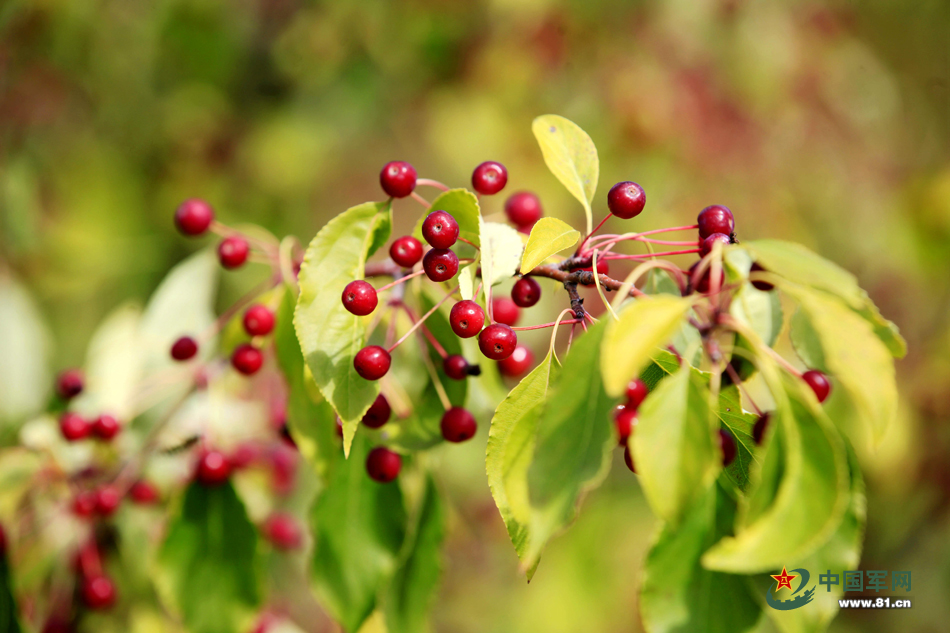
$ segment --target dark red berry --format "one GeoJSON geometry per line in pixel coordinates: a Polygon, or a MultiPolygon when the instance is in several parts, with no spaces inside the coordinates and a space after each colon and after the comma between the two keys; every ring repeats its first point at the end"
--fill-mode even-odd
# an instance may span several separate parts
{"type": "Polygon", "coordinates": [[[92,491],[84,491],[78,493],[74,499],[72,507],[73,511],[77,516],[84,517],[89,517],[93,515],[96,510],[97,504],[97,494],[92,491]]]}
{"type": "Polygon", "coordinates": [[[372,345],[359,350],[354,358],[354,366],[358,374],[366,380],[378,380],[384,376],[389,370],[391,363],[391,357],[388,351],[382,347],[377,345],[372,345]]]}
{"type": "Polygon", "coordinates": [[[105,576],[100,575],[87,578],[83,581],[82,590],[82,595],[83,601],[86,607],[92,610],[102,610],[109,609],[115,603],[116,595],[115,587],[112,581],[105,576]]]}
{"type": "Polygon", "coordinates": [[[517,378],[523,375],[529,371],[534,362],[534,357],[532,352],[526,347],[519,345],[515,349],[510,356],[498,361],[498,369],[502,375],[513,378],[517,378]]]}
{"type": "Polygon", "coordinates": [[[216,486],[225,483],[228,479],[231,473],[231,466],[225,455],[218,451],[212,450],[203,453],[199,459],[196,471],[196,477],[199,483],[206,486],[216,486]]]}
{"type": "Polygon", "coordinates": [[[629,445],[624,448],[624,460],[626,465],[631,472],[636,473],[635,467],[632,454],[629,445]]]}
{"type": "Polygon", "coordinates": [[[422,234],[425,240],[435,249],[448,249],[457,242],[459,234],[459,227],[458,223],[452,215],[445,211],[438,210],[429,214],[425,219],[422,226],[422,234]]]}
{"type": "Polygon", "coordinates": [[[729,465],[735,460],[737,452],[737,448],[735,439],[731,433],[723,429],[719,429],[718,436],[719,446],[722,453],[722,464],[724,467],[729,465]]]}
{"type": "Polygon", "coordinates": [[[89,436],[92,430],[91,426],[83,417],[76,413],[72,412],[65,412],[60,419],[60,429],[63,436],[66,440],[72,442],[82,440],[89,436]]]}
{"type": "Polygon", "coordinates": [[[114,513],[121,503],[122,497],[120,490],[116,487],[111,485],[107,485],[99,489],[96,493],[96,512],[102,516],[109,516],[114,513]]]}
{"type": "MultiPolygon", "coordinates": [[[[694,291],[704,294],[710,292],[711,286],[710,282],[712,265],[708,265],[700,278],[693,288],[693,282],[694,272],[701,262],[695,262],[690,268],[688,272],[689,282],[688,294],[694,291]]],[[[724,270],[720,267],[720,276],[719,287],[722,288],[725,282],[725,275],[724,270]]]]}
{"type": "Polygon", "coordinates": [[[540,286],[536,280],[530,277],[523,277],[513,284],[511,292],[511,297],[516,306],[523,308],[528,308],[534,306],[540,300],[541,292],[540,286]]]}
{"type": "Polygon", "coordinates": [[[627,402],[628,407],[636,410],[647,396],[649,391],[644,381],[638,378],[631,381],[628,385],[626,390],[627,402]]]}
{"type": "Polygon", "coordinates": [[[802,378],[814,392],[816,397],[820,403],[824,402],[830,393],[831,385],[826,375],[818,370],[810,370],[803,373],[802,378]]]}
{"type": "Polygon", "coordinates": [[[341,299],[344,306],[350,313],[360,316],[364,316],[372,313],[378,305],[378,297],[375,288],[370,284],[363,280],[354,280],[346,285],[343,291],[341,299]]]}
{"type": "Polygon", "coordinates": [[[223,240],[218,247],[218,252],[219,260],[222,266],[227,269],[234,269],[240,267],[246,262],[249,252],[249,246],[246,240],[240,237],[232,236],[223,240]]]}
{"type": "Polygon", "coordinates": [[[188,336],[183,336],[174,342],[171,348],[171,357],[177,361],[185,361],[194,357],[198,351],[198,344],[194,339],[188,336]]]}
{"type": "Polygon", "coordinates": [[[770,413],[766,412],[759,416],[753,426],[752,433],[753,438],[756,444],[761,444],[770,421],[770,413]]]}
{"type": "Polygon", "coordinates": [[[475,191],[483,195],[492,195],[501,191],[506,185],[508,176],[506,168],[500,163],[493,161],[486,161],[477,166],[473,172],[472,179],[472,184],[475,191]]]}
{"type": "Polygon", "coordinates": [[[177,228],[182,234],[190,236],[197,236],[202,234],[207,231],[214,219],[214,212],[211,206],[206,202],[200,199],[189,199],[181,203],[175,212],[174,219],[177,228]]]}
{"type": "Polygon", "coordinates": [[[463,300],[456,303],[452,308],[450,312],[450,324],[456,335],[462,338],[470,338],[478,334],[484,326],[485,318],[483,309],[475,301],[469,300],[463,300]]]}
{"type": "Polygon", "coordinates": [[[497,322],[512,326],[516,324],[520,316],[520,310],[513,300],[505,297],[496,297],[492,303],[492,315],[497,322]]]}
{"type": "Polygon", "coordinates": [[[618,408],[614,415],[614,421],[618,434],[619,445],[624,446],[626,445],[634,427],[637,421],[637,411],[629,407],[618,408]]]}
{"type": "Polygon", "coordinates": [[[449,442],[460,443],[472,438],[475,434],[477,429],[477,424],[473,415],[466,409],[459,407],[451,407],[443,416],[441,420],[440,426],[443,438],[449,442]]]}
{"type": "Polygon", "coordinates": [[[448,355],[443,362],[443,369],[447,376],[455,380],[462,380],[468,377],[469,364],[463,356],[459,355],[448,355]]]}
{"type": "Polygon", "coordinates": [[[73,398],[82,392],[84,385],[84,380],[82,372],[77,369],[69,369],[60,373],[57,379],[56,388],[57,394],[62,398],[68,400],[73,398]]]}
{"type": "Polygon", "coordinates": [[[128,493],[133,502],[139,504],[150,504],[156,502],[159,497],[157,489],[149,482],[140,480],[134,483],[130,488],[128,493]]]}
{"type": "Polygon", "coordinates": [[[362,418],[362,424],[370,428],[378,428],[383,426],[389,421],[392,412],[391,407],[386,398],[383,394],[379,394],[374,402],[362,418]]]}
{"type": "Polygon", "coordinates": [[[495,323],[483,329],[479,334],[479,348],[484,355],[493,360],[502,360],[510,356],[514,351],[517,345],[517,336],[513,330],[507,325],[499,323],[495,323]]]}
{"type": "Polygon", "coordinates": [[[0,560],[6,556],[7,544],[7,540],[5,531],[1,525],[0,528],[0,560]]]}
{"type": "Polygon", "coordinates": [[[539,198],[535,194],[528,192],[519,192],[510,196],[507,200],[504,207],[507,218],[518,228],[530,228],[542,217],[543,212],[539,198]]]}
{"type": "Polygon", "coordinates": [[[233,367],[239,372],[244,375],[253,375],[260,369],[263,363],[263,354],[259,349],[248,343],[244,343],[236,347],[232,354],[231,361],[233,367]]]}
{"type": "Polygon", "coordinates": [[[387,195],[396,198],[402,198],[410,195],[416,186],[417,174],[415,169],[409,163],[402,161],[393,161],[386,164],[380,173],[380,183],[382,188],[387,195]]]}
{"type": "Polygon", "coordinates": [[[712,205],[703,209],[697,217],[700,238],[704,239],[714,234],[718,233],[729,235],[733,233],[735,224],[733,214],[727,207],[720,205],[712,205]]]}
{"type": "Polygon", "coordinates": [[[454,252],[450,250],[440,249],[430,249],[423,258],[423,266],[426,276],[431,280],[437,282],[447,281],[456,275],[459,265],[458,258],[454,252]]]}
{"type": "Polygon", "coordinates": [[[700,247],[700,255],[704,257],[712,252],[713,246],[717,241],[724,246],[731,244],[731,240],[728,235],[720,233],[715,233],[702,240],[700,247]]]}
{"type": "Polygon", "coordinates": [[[283,513],[275,513],[266,520],[263,527],[263,532],[265,536],[277,549],[288,550],[299,548],[302,543],[302,531],[297,521],[293,516],[283,513]]]}
{"type": "Polygon", "coordinates": [[[608,193],[607,200],[608,209],[615,216],[624,219],[630,219],[640,214],[644,208],[646,200],[644,191],[640,185],[634,182],[626,181],[619,182],[612,187],[608,193]]]}
{"type": "Polygon", "coordinates": [[[271,332],[275,325],[275,317],[273,312],[266,307],[260,304],[254,304],[247,309],[243,318],[243,325],[248,335],[253,336],[265,336],[271,332]]]}
{"type": "Polygon", "coordinates": [[[335,421],[335,433],[338,437],[342,439],[344,437],[344,433],[342,421],[338,416],[335,421]]]}
{"type": "Polygon", "coordinates": [[[119,422],[112,415],[102,414],[92,424],[92,434],[100,439],[108,441],[115,437],[121,429],[119,422]]]}
{"type": "Polygon", "coordinates": [[[366,466],[369,476],[374,480],[381,483],[387,483],[393,481],[398,475],[400,471],[402,461],[400,455],[384,447],[376,447],[370,451],[367,457],[366,466]]]}
{"type": "MultiPolygon", "coordinates": [[[[761,291],[770,291],[774,289],[774,285],[773,284],[763,280],[754,280],[750,283],[757,289],[761,291]]],[[[756,262],[751,265],[750,273],[763,272],[768,272],[763,267],[756,262]]]]}
{"type": "Polygon", "coordinates": [[[423,255],[423,248],[421,242],[412,236],[403,236],[394,241],[390,248],[390,256],[397,265],[406,268],[410,268],[420,261],[423,255]]]}

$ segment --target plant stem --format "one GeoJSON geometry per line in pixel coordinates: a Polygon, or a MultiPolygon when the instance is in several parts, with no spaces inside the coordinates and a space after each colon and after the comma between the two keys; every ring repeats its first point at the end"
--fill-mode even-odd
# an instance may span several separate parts
{"type": "Polygon", "coordinates": [[[376,289],[376,293],[380,293],[406,281],[413,278],[421,275],[425,273],[421,268],[420,270],[400,277],[393,281],[381,287],[376,289]]]}
{"type": "Polygon", "coordinates": [[[610,218],[612,214],[608,213],[603,219],[584,239],[578,247],[574,254],[578,254],[582,252],[584,246],[590,239],[606,222],[610,218]]]}
{"type": "Polygon", "coordinates": [[[430,203],[417,193],[414,191],[409,195],[415,200],[428,209],[432,205],[430,203]]]}
{"type": "Polygon", "coordinates": [[[526,331],[542,329],[555,326],[559,323],[566,324],[573,324],[581,322],[581,319],[570,319],[572,320],[556,321],[539,325],[527,326],[511,327],[512,330],[519,331],[526,331]]]}
{"type": "Polygon", "coordinates": [[[458,285],[441,299],[410,328],[402,337],[389,347],[387,351],[390,353],[403,342],[417,329],[422,326],[427,319],[458,290],[458,285]]]}
{"type": "Polygon", "coordinates": [[[431,179],[420,178],[415,181],[418,186],[429,186],[437,188],[444,192],[449,190],[448,186],[438,181],[431,179]]]}

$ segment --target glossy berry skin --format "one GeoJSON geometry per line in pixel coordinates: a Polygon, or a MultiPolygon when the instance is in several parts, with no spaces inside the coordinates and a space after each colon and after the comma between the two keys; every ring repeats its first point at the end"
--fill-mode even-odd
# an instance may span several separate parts
{"type": "Polygon", "coordinates": [[[181,233],[188,236],[199,236],[207,231],[214,219],[214,212],[211,206],[206,202],[200,199],[188,199],[181,203],[176,210],[174,217],[174,221],[176,226],[181,233]]]}
{"type": "MultiPolygon", "coordinates": [[[[761,291],[770,291],[774,289],[774,285],[764,280],[755,280],[750,283],[757,289],[761,291]]],[[[756,262],[753,262],[750,269],[750,273],[763,272],[768,272],[763,267],[756,262]]]]}
{"type": "Polygon", "coordinates": [[[101,488],[95,493],[96,505],[96,513],[104,517],[112,515],[119,506],[122,499],[122,495],[119,489],[114,486],[108,485],[101,488]]]}
{"type": "Polygon", "coordinates": [[[75,515],[82,517],[90,517],[95,513],[97,506],[97,494],[92,491],[85,491],[77,494],[73,501],[72,508],[75,515]]]}
{"type": "Polygon", "coordinates": [[[493,161],[486,161],[477,166],[473,172],[472,177],[472,185],[475,191],[483,195],[492,195],[501,191],[506,185],[508,176],[506,168],[500,163],[493,161]]]}
{"type": "Polygon", "coordinates": [[[246,309],[243,319],[243,326],[248,335],[253,336],[265,336],[269,334],[273,331],[275,324],[275,317],[273,312],[266,307],[260,304],[255,304],[246,309]]]}
{"type": "Polygon", "coordinates": [[[495,321],[511,326],[516,324],[520,316],[520,309],[511,299],[504,297],[498,297],[492,300],[492,314],[495,321]]]}
{"type": "Polygon", "coordinates": [[[218,451],[212,450],[204,453],[199,460],[196,471],[196,478],[199,483],[205,486],[215,486],[220,485],[226,482],[230,476],[231,472],[231,466],[225,455],[218,451]]]}
{"type": "Polygon", "coordinates": [[[372,313],[378,305],[378,297],[375,288],[370,284],[363,280],[354,280],[346,285],[341,296],[342,302],[347,311],[358,316],[364,316],[372,313]]]}
{"type": "Polygon", "coordinates": [[[482,330],[479,334],[479,348],[484,355],[493,360],[502,360],[511,356],[517,346],[517,336],[513,330],[507,325],[499,323],[495,323],[482,330]]]}
{"type": "Polygon", "coordinates": [[[831,389],[831,385],[825,374],[817,370],[810,370],[802,373],[802,378],[809,386],[813,391],[819,403],[823,403],[827,398],[831,389]]]}
{"type": "Polygon", "coordinates": [[[370,451],[367,457],[366,466],[369,476],[374,480],[381,483],[389,483],[396,479],[401,469],[401,456],[398,454],[384,447],[376,447],[370,451]]]}
{"type": "Polygon", "coordinates": [[[81,590],[83,602],[88,609],[95,610],[104,610],[108,609],[114,605],[116,598],[116,593],[114,584],[108,577],[100,575],[84,579],[81,590]]]}
{"type": "Polygon", "coordinates": [[[518,228],[530,228],[542,217],[543,211],[540,200],[535,194],[528,192],[519,192],[510,196],[505,203],[504,210],[508,220],[518,228]]]}
{"type": "Polygon", "coordinates": [[[609,211],[615,216],[622,219],[630,219],[638,215],[643,211],[646,200],[645,193],[641,186],[634,182],[625,181],[616,183],[609,191],[607,198],[607,203],[609,211]]]}
{"type": "Polygon", "coordinates": [[[649,392],[646,384],[640,378],[636,378],[629,383],[626,390],[627,402],[627,407],[636,410],[647,396],[649,392]]]}
{"type": "Polygon", "coordinates": [[[438,210],[429,214],[425,219],[422,226],[422,234],[427,243],[435,249],[448,249],[456,243],[459,235],[459,225],[453,216],[446,211],[438,210]]]}
{"type": "Polygon", "coordinates": [[[636,410],[629,407],[623,407],[616,410],[614,416],[614,421],[618,436],[618,442],[620,446],[626,446],[633,429],[637,421],[637,414],[636,410]]]}
{"type": "Polygon", "coordinates": [[[449,378],[456,380],[463,380],[469,376],[469,364],[463,356],[459,355],[448,355],[443,362],[443,367],[444,371],[449,378]]]}
{"type": "Polygon", "coordinates": [[[713,251],[713,245],[718,242],[725,246],[730,244],[731,240],[728,235],[720,233],[715,233],[702,240],[700,247],[700,255],[704,257],[713,251]]]}
{"type": "Polygon", "coordinates": [[[119,422],[112,415],[102,414],[92,424],[91,431],[94,436],[102,440],[108,441],[112,439],[118,434],[121,429],[119,422]]]}
{"type": "Polygon", "coordinates": [[[263,354],[259,349],[248,343],[244,343],[236,347],[231,357],[232,366],[239,372],[244,375],[249,376],[255,374],[261,367],[263,363],[263,354]]]}
{"type": "Polygon", "coordinates": [[[89,436],[92,431],[91,425],[81,416],[72,412],[65,412],[60,419],[60,429],[63,436],[67,441],[72,442],[78,441],[84,439],[89,436]]]}
{"type": "Polygon", "coordinates": [[[402,161],[393,161],[386,164],[380,172],[380,183],[382,188],[387,195],[396,198],[403,198],[409,196],[415,188],[417,179],[417,173],[413,166],[406,162],[402,161]]]}
{"type": "Polygon", "coordinates": [[[374,402],[370,407],[361,420],[362,424],[370,428],[378,428],[383,426],[389,421],[392,412],[391,407],[386,398],[383,394],[379,394],[374,402]]]}
{"type": "Polygon", "coordinates": [[[184,336],[176,340],[172,346],[170,351],[171,357],[175,360],[180,362],[189,360],[197,354],[198,350],[198,344],[192,337],[184,336]]]}
{"type": "Polygon", "coordinates": [[[157,489],[149,482],[140,480],[134,483],[130,488],[128,494],[134,503],[144,505],[154,503],[158,500],[159,496],[157,489]]]}
{"type": "Polygon", "coordinates": [[[500,373],[505,376],[513,378],[517,378],[528,372],[534,363],[534,357],[532,352],[526,347],[519,345],[515,349],[510,356],[502,360],[498,361],[498,368],[500,373]]]}
{"type": "Polygon", "coordinates": [[[235,269],[243,265],[247,260],[249,252],[249,246],[246,240],[235,236],[231,236],[223,240],[218,247],[218,254],[221,265],[226,269],[230,270],[235,269]]]}
{"type": "Polygon", "coordinates": [[[730,465],[735,460],[737,453],[737,448],[735,439],[730,432],[723,429],[718,430],[718,440],[720,449],[722,453],[722,465],[725,467],[730,465]]]}
{"type": "Polygon", "coordinates": [[[391,357],[388,351],[382,347],[377,345],[372,345],[362,349],[355,355],[354,362],[354,366],[358,374],[366,380],[378,380],[384,376],[388,371],[391,365],[391,357]]]}
{"type": "Polygon", "coordinates": [[[447,281],[455,276],[458,271],[459,262],[457,256],[453,251],[444,249],[430,249],[423,258],[423,268],[427,277],[431,280],[437,282],[447,281]]]}
{"type": "Polygon", "coordinates": [[[624,459],[625,463],[628,468],[632,473],[636,474],[632,453],[628,445],[624,450],[624,459]]]}
{"type": "Polygon", "coordinates": [[[483,309],[475,301],[469,300],[463,300],[456,303],[452,308],[450,312],[450,324],[454,333],[461,338],[470,338],[478,334],[484,328],[485,317],[483,309]]]}
{"type": "Polygon", "coordinates": [[[440,423],[441,432],[444,439],[450,442],[459,443],[469,440],[474,436],[477,430],[477,424],[473,415],[466,409],[459,407],[451,407],[443,416],[440,423]]]}
{"type": "Polygon", "coordinates": [[[302,531],[296,519],[292,515],[281,513],[275,513],[266,520],[263,527],[263,532],[266,538],[277,548],[283,550],[290,550],[299,548],[302,544],[302,531]]]}
{"type": "Polygon", "coordinates": [[[402,236],[393,242],[390,248],[390,256],[397,265],[406,268],[410,268],[420,261],[423,255],[423,248],[421,242],[412,236],[402,236]]]}
{"type": "Polygon", "coordinates": [[[735,224],[733,214],[727,207],[720,205],[712,205],[703,209],[699,214],[697,220],[700,238],[704,239],[714,234],[719,233],[727,235],[731,235],[734,231],[735,224]]]}
{"type": "Polygon", "coordinates": [[[770,421],[770,413],[766,412],[759,416],[753,426],[752,433],[753,438],[756,444],[761,444],[770,421]]]}
{"type": "Polygon", "coordinates": [[[60,398],[67,400],[71,399],[78,395],[82,392],[84,385],[84,378],[82,372],[77,369],[70,369],[61,372],[57,378],[56,387],[56,391],[60,398]]]}
{"type": "Polygon", "coordinates": [[[528,308],[537,304],[541,296],[541,288],[537,281],[530,277],[523,277],[513,284],[511,292],[511,297],[516,306],[523,308],[528,308]]]}

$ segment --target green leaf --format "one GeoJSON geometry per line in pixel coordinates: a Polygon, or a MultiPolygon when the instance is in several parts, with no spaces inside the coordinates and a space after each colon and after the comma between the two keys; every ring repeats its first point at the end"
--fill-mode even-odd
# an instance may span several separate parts
{"type": "Polygon", "coordinates": [[[730,307],[730,314],[735,318],[757,333],[762,340],[770,347],[778,337],[783,325],[783,313],[780,299],[777,292],[765,292],[755,289],[749,282],[741,286],[739,291],[734,297],[730,307]]]}
{"type": "Polygon", "coordinates": [[[478,265],[478,261],[476,261],[462,268],[458,276],[459,290],[460,294],[463,300],[474,300],[475,281],[478,265]]]}
{"type": "Polygon", "coordinates": [[[583,494],[601,484],[609,469],[610,455],[616,441],[609,415],[615,402],[605,391],[597,365],[605,328],[598,323],[574,343],[570,355],[565,359],[572,371],[560,373],[539,418],[535,452],[528,473],[528,489],[531,507],[530,536],[528,550],[522,561],[527,570],[535,568],[545,544],[572,521],[583,494]]]}
{"type": "Polygon", "coordinates": [[[736,440],[737,448],[736,457],[730,465],[724,469],[725,476],[740,490],[745,490],[749,484],[750,472],[754,464],[756,446],[751,432],[758,416],[743,411],[741,405],[741,398],[737,387],[733,385],[720,391],[719,402],[717,416],[721,422],[732,434],[736,440]]]}
{"type": "Polygon", "coordinates": [[[856,312],[870,323],[879,339],[883,342],[894,357],[899,359],[904,357],[907,352],[907,345],[905,340],[900,334],[896,325],[882,316],[875,304],[868,299],[865,306],[856,312]]]}
{"type": "Polygon", "coordinates": [[[760,618],[761,610],[744,577],[706,570],[699,565],[700,556],[710,544],[731,533],[735,512],[735,503],[719,486],[712,486],[704,491],[687,513],[679,526],[665,524],[647,556],[640,596],[640,610],[646,630],[652,633],[690,633],[698,630],[707,633],[738,633],[752,629],[760,618]]]}
{"type": "Polygon", "coordinates": [[[159,553],[159,563],[163,572],[164,588],[180,612],[188,630],[194,633],[238,633],[259,602],[256,563],[257,532],[247,515],[244,507],[230,483],[213,487],[193,483],[187,488],[179,513],[171,520],[166,538],[159,553]]]}
{"type": "Polygon", "coordinates": [[[311,566],[314,585],[324,604],[348,633],[355,633],[375,609],[378,595],[392,576],[405,535],[406,518],[402,495],[398,483],[381,484],[370,479],[365,470],[365,461],[369,451],[368,440],[361,434],[354,439],[350,460],[338,455],[331,467],[325,489],[315,505],[310,518],[316,544],[311,566]]]}
{"type": "Polygon", "coordinates": [[[818,334],[812,326],[807,314],[799,308],[794,314],[790,322],[789,336],[795,352],[807,367],[827,372],[827,365],[825,361],[824,354],[818,334]]]}
{"type": "Polygon", "coordinates": [[[409,547],[405,548],[400,564],[387,590],[385,602],[385,616],[387,633],[415,633],[425,630],[428,610],[437,590],[441,573],[441,548],[445,535],[445,513],[443,502],[433,479],[430,475],[426,480],[418,515],[409,547]]]}
{"type": "Polygon", "coordinates": [[[553,217],[543,217],[535,224],[531,231],[526,244],[520,267],[521,274],[526,274],[542,263],[550,256],[575,245],[580,237],[580,233],[565,222],[553,217]]]}
{"type": "Polygon", "coordinates": [[[486,452],[486,469],[490,489],[517,554],[524,564],[528,552],[531,511],[528,489],[528,474],[534,452],[538,421],[548,394],[552,373],[553,354],[549,352],[545,359],[525,377],[519,383],[498,406],[491,422],[486,452]]]}
{"type": "Polygon", "coordinates": [[[49,366],[50,346],[49,335],[38,308],[26,289],[4,273],[0,272],[0,356],[3,360],[0,364],[0,422],[20,420],[42,409],[53,381],[49,366]]]}
{"type": "Polygon", "coordinates": [[[344,450],[348,455],[359,421],[379,393],[379,383],[361,378],[352,366],[355,355],[364,346],[365,332],[363,320],[345,310],[340,299],[344,288],[350,281],[363,278],[366,259],[391,224],[391,211],[389,203],[365,203],[349,209],[326,224],[314,238],[308,248],[298,279],[300,290],[294,320],[298,339],[316,384],[344,423],[344,450]]]}
{"type": "Polygon", "coordinates": [[[422,239],[422,224],[429,213],[439,210],[445,211],[452,215],[459,224],[459,236],[471,242],[476,246],[480,246],[480,224],[481,218],[480,209],[477,197],[467,189],[459,188],[443,192],[432,202],[430,207],[418,221],[413,233],[418,239],[422,239]]]}
{"type": "Polygon", "coordinates": [[[691,299],[663,295],[629,302],[622,310],[617,321],[610,320],[604,336],[600,367],[607,392],[614,396],[620,396],[631,379],[644,369],[656,352],[656,348],[666,343],[677,331],[691,306],[691,299]]]}
{"type": "Polygon", "coordinates": [[[12,589],[11,576],[7,558],[5,555],[0,557],[0,631],[7,633],[20,633],[21,629],[18,619],[18,614],[19,610],[12,589]]]}
{"type": "Polygon", "coordinates": [[[504,224],[481,221],[481,257],[482,279],[486,292],[489,287],[501,281],[514,275],[518,269],[521,259],[523,244],[520,234],[513,228],[504,224]]]}
{"type": "Polygon", "coordinates": [[[641,405],[636,429],[631,438],[631,446],[641,485],[652,509],[660,517],[673,523],[679,522],[687,509],[714,480],[718,470],[718,452],[714,440],[708,390],[697,373],[690,366],[685,366],[676,373],[660,383],[641,405]]]}
{"type": "Polygon", "coordinates": [[[590,137],[578,126],[568,119],[555,115],[544,115],[536,118],[532,124],[532,130],[539,144],[547,167],[565,187],[584,207],[587,220],[587,233],[590,233],[593,225],[591,206],[599,177],[599,161],[596,148],[590,137]]]}

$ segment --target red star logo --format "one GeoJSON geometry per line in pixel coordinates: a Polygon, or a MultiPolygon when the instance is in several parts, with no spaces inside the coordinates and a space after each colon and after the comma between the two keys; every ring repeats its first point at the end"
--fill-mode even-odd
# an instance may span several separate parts
{"type": "Polygon", "coordinates": [[[786,569],[784,565],[781,575],[771,575],[777,582],[776,592],[786,586],[790,591],[792,588],[791,581],[799,576],[789,574],[786,569]]]}

